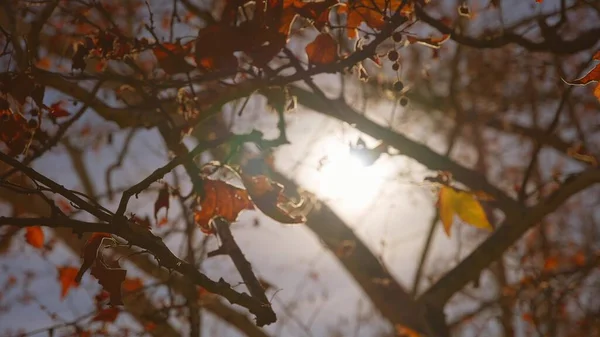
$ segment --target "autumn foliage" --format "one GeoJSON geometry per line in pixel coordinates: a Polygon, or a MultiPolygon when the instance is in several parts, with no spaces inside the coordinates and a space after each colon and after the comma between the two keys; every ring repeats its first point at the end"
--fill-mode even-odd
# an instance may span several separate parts
{"type": "Polygon", "coordinates": [[[432,0],[177,0],[169,1],[63,0],[59,1],[8,1],[0,6],[0,327],[0,336],[195,336],[236,333],[262,337],[289,335],[452,337],[457,336],[600,336],[597,302],[600,258],[598,223],[600,68],[598,5],[592,1],[505,0],[444,2],[432,0]],[[20,305],[28,315],[12,315],[20,305]],[[14,331],[17,322],[27,329],[14,331]]]}

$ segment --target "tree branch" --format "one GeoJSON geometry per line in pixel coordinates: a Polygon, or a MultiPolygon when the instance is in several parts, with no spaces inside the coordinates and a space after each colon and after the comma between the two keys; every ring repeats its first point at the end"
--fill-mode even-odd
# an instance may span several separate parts
{"type": "Polygon", "coordinates": [[[525,212],[511,212],[496,231],[467,257],[432,286],[418,299],[419,302],[442,308],[453,295],[476,277],[495,260],[499,259],[506,250],[512,245],[528,230],[533,227],[546,216],[554,211],[572,196],[600,182],[600,169],[589,169],[570,178],[557,190],[545,200],[540,201],[537,205],[530,208],[525,212]]]}

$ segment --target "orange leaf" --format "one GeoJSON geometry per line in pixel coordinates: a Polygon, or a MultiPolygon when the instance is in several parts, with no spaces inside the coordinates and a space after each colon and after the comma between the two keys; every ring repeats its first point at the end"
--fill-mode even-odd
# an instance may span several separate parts
{"type": "MultiPolygon", "coordinates": [[[[591,82],[600,81],[600,63],[593,68],[587,74],[580,78],[572,81],[562,80],[566,83],[570,85],[586,85],[591,82]]],[[[594,91],[594,95],[600,100],[600,83],[594,91]]],[[[600,50],[593,55],[593,59],[600,61],[600,50]]]]}
{"type": "Polygon", "coordinates": [[[353,39],[358,36],[357,30],[363,22],[371,28],[381,30],[385,25],[384,17],[381,11],[373,9],[371,4],[364,5],[360,3],[358,5],[350,7],[345,4],[341,4],[338,8],[338,13],[347,13],[347,34],[348,38],[353,39]]]}
{"type": "Polygon", "coordinates": [[[335,62],[338,58],[338,48],[337,43],[331,35],[327,33],[320,33],[315,39],[315,40],[308,44],[305,49],[306,53],[307,53],[309,62],[313,64],[319,64],[323,65],[328,64],[335,62]]]}
{"type": "Polygon", "coordinates": [[[296,224],[305,222],[307,220],[302,216],[293,216],[285,209],[281,206],[291,204],[290,200],[283,194],[284,187],[280,184],[272,181],[267,177],[263,175],[255,176],[250,176],[243,173],[241,175],[244,184],[253,202],[263,213],[278,222],[286,224],[296,224]]]}
{"type": "Polygon", "coordinates": [[[121,310],[117,307],[110,307],[102,310],[95,315],[92,321],[98,321],[111,323],[115,321],[121,310]]]}
{"type": "Polygon", "coordinates": [[[209,225],[209,221],[216,216],[220,216],[233,223],[237,218],[238,214],[243,210],[255,208],[250,200],[247,191],[238,188],[220,180],[204,179],[203,183],[204,195],[199,205],[201,210],[195,210],[194,218],[196,223],[204,233],[210,234],[214,232],[209,225]]]}
{"type": "Polygon", "coordinates": [[[122,287],[125,292],[133,292],[137,291],[142,288],[143,288],[143,283],[141,279],[139,278],[128,278],[123,281],[122,287]]]}
{"type": "Polygon", "coordinates": [[[76,282],[81,282],[84,273],[90,268],[97,258],[98,253],[101,243],[104,238],[109,238],[111,234],[101,232],[97,232],[92,234],[90,238],[86,242],[82,250],[83,263],[78,272],[76,278],[75,277],[76,282]]]}
{"type": "Polygon", "coordinates": [[[158,219],[157,216],[158,213],[161,208],[166,208],[166,214],[168,217],[168,211],[170,203],[170,196],[168,186],[165,184],[159,191],[159,193],[154,205],[154,215],[156,220],[158,219]]]}
{"type": "Polygon", "coordinates": [[[41,227],[39,226],[33,226],[31,227],[27,227],[25,236],[26,240],[27,243],[36,248],[42,248],[44,244],[44,233],[41,227]]]}
{"type": "Polygon", "coordinates": [[[64,266],[62,267],[58,267],[59,280],[61,284],[61,300],[65,298],[69,291],[71,287],[78,287],[79,283],[75,280],[78,270],[77,268],[73,267],[68,267],[64,266]]]}

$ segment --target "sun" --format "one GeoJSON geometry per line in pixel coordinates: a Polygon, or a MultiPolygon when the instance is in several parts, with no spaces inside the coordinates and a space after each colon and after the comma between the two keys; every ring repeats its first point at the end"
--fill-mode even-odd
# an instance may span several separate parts
{"type": "Polygon", "coordinates": [[[316,186],[316,194],[325,201],[334,203],[348,210],[359,211],[368,206],[378,195],[385,181],[385,176],[391,172],[390,166],[386,164],[383,156],[370,165],[351,153],[349,145],[336,137],[327,137],[317,146],[321,154],[316,173],[313,177],[313,182],[316,186]]]}

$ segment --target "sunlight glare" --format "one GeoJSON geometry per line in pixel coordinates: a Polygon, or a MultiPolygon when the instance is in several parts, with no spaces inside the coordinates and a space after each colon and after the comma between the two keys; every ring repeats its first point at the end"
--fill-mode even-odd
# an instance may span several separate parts
{"type": "Polygon", "coordinates": [[[316,176],[316,182],[318,185],[317,192],[320,197],[328,201],[334,201],[342,204],[340,206],[354,210],[360,210],[369,205],[379,192],[383,184],[384,176],[391,171],[389,165],[382,165],[383,158],[379,158],[373,165],[369,166],[365,165],[361,159],[351,154],[348,145],[343,143],[334,137],[328,137],[322,144],[323,158],[325,158],[316,176]]]}

